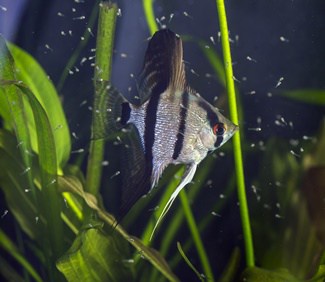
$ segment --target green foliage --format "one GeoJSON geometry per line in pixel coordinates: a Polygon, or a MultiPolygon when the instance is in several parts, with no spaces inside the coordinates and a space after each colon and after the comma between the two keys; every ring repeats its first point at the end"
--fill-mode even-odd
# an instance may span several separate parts
{"type": "Polygon", "coordinates": [[[57,266],[59,270],[63,273],[68,281],[87,281],[91,282],[100,281],[133,281],[134,279],[132,272],[132,261],[123,258],[126,251],[123,247],[123,243],[119,237],[105,234],[99,229],[95,228],[90,228],[80,232],[67,253],[58,261],[57,266]]]}
{"type": "Polygon", "coordinates": [[[281,96],[297,101],[313,105],[321,106],[325,106],[325,92],[324,90],[310,89],[301,89],[299,90],[283,91],[279,93],[281,96]]]}
{"type": "MultiPolygon", "coordinates": [[[[212,280],[217,268],[222,273],[218,281],[235,281],[240,275],[240,251],[235,247],[224,270],[220,270],[211,257],[203,236],[213,218],[207,215],[200,223],[195,221],[191,205],[197,204],[198,193],[203,187],[215,162],[213,155],[206,159],[197,171],[196,180],[187,191],[180,194],[181,206],[176,207],[168,225],[164,226],[162,239],[156,238],[149,240],[154,224],[167,200],[177,185],[182,174],[183,168],[172,169],[161,182],[167,186],[153,217],[146,225],[141,239],[131,235],[119,224],[113,229],[115,218],[103,208],[99,194],[101,170],[105,140],[92,140],[86,174],[79,168],[68,163],[71,152],[70,133],[57,91],[43,69],[29,54],[12,44],[7,44],[0,36],[0,114],[3,126],[0,130],[0,187],[5,197],[6,207],[15,218],[15,237],[10,237],[5,226],[0,231],[0,247],[5,255],[0,255],[0,273],[10,281],[180,281],[173,271],[184,260],[201,281],[204,276],[212,280]],[[187,222],[189,232],[182,236],[182,247],[177,252],[175,242],[180,229],[187,222]],[[198,254],[198,262],[187,256],[194,247],[198,254]],[[23,271],[15,269],[17,263],[23,271]],[[29,262],[32,253],[33,263],[29,262]],[[158,248],[154,250],[149,244],[158,248]]],[[[258,169],[259,178],[254,181],[262,198],[281,207],[279,212],[268,212],[259,201],[250,203],[256,258],[261,268],[249,267],[241,275],[242,281],[323,281],[325,276],[324,259],[324,234],[322,207],[324,175],[325,127],[323,123],[317,142],[303,140],[306,153],[303,158],[298,158],[290,152],[291,148],[285,141],[274,138],[267,141],[262,165],[258,169]],[[270,183],[281,183],[279,189],[270,189],[270,183]]],[[[106,85],[110,78],[117,6],[106,3],[100,5],[99,29],[96,52],[96,70],[94,84],[94,109],[105,113],[106,85]]],[[[308,104],[324,105],[324,92],[316,90],[283,91],[283,96],[308,104]]],[[[205,48],[206,43],[199,39],[189,38],[198,45],[213,68],[220,83],[226,85],[222,62],[214,50],[205,48]]],[[[105,114],[93,115],[92,136],[102,136],[105,114]]],[[[143,2],[152,34],[157,28],[153,12],[153,0],[143,2]]],[[[227,199],[235,193],[236,179],[233,172],[223,193],[227,199]]],[[[134,225],[145,211],[147,203],[142,202],[128,219],[134,225]]],[[[218,214],[228,202],[224,200],[213,203],[208,209],[218,214]]],[[[252,265],[252,249],[248,247],[246,256],[252,265]]],[[[242,173],[243,165],[237,162],[237,172],[242,173]]],[[[244,217],[243,223],[248,233],[249,225],[244,217]]],[[[243,137],[243,149],[250,146],[243,137]]],[[[225,145],[224,151],[231,151],[230,145],[225,145]]],[[[241,154],[239,147],[236,154],[241,154]]]]}

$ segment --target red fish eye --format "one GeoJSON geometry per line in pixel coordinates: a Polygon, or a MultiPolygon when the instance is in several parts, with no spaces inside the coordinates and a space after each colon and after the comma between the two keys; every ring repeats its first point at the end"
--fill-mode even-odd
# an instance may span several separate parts
{"type": "Polygon", "coordinates": [[[224,125],[225,124],[219,123],[218,123],[214,125],[213,128],[213,133],[216,135],[222,135],[224,134],[226,129],[224,125]]]}

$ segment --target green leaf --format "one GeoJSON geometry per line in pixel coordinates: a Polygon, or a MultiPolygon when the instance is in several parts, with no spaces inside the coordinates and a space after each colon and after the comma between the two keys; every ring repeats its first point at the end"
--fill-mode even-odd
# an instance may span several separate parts
{"type": "MultiPolygon", "coordinates": [[[[105,211],[99,204],[95,196],[89,193],[85,192],[80,181],[76,177],[66,176],[59,176],[58,179],[59,187],[67,192],[71,192],[76,194],[82,197],[86,202],[89,207],[97,211],[98,215],[104,222],[110,226],[113,226],[116,222],[113,216],[105,211]]],[[[168,279],[171,281],[179,281],[177,277],[173,274],[165,260],[157,251],[144,245],[141,240],[135,237],[130,235],[119,225],[115,226],[115,230],[140,252],[143,257],[145,258],[155,267],[168,279]]]]}
{"type": "Polygon", "coordinates": [[[284,91],[280,92],[280,95],[293,100],[309,104],[321,106],[325,106],[325,90],[307,89],[300,89],[302,90],[298,90],[284,91]]]}
{"type": "Polygon", "coordinates": [[[39,162],[42,191],[42,202],[40,203],[45,213],[47,224],[47,233],[52,249],[52,253],[56,260],[62,253],[63,244],[62,240],[63,236],[63,225],[60,216],[61,209],[63,201],[58,192],[57,185],[57,172],[56,149],[52,130],[47,114],[33,93],[26,87],[18,83],[17,86],[27,97],[31,107],[35,121],[39,154],[39,162]]]}
{"type": "Polygon", "coordinates": [[[91,228],[80,233],[74,242],[67,254],[58,261],[57,267],[65,276],[68,281],[83,281],[87,282],[106,281],[133,281],[132,276],[131,265],[127,257],[124,257],[125,251],[121,245],[121,241],[115,236],[110,236],[106,235],[96,228],[91,228]]]}
{"type": "MultiPolygon", "coordinates": [[[[70,133],[62,107],[60,100],[53,84],[41,67],[32,56],[13,44],[9,44],[9,49],[15,62],[17,79],[24,82],[35,96],[44,109],[48,117],[50,117],[50,123],[55,142],[56,150],[56,157],[59,168],[62,168],[69,158],[71,147],[70,133]]],[[[34,151],[38,152],[36,127],[30,107],[25,103],[27,114],[26,118],[29,125],[32,146],[34,151]]]]}
{"type": "Polygon", "coordinates": [[[7,126],[15,130],[17,140],[15,143],[19,148],[22,158],[28,181],[27,185],[28,185],[35,197],[35,191],[30,170],[31,166],[31,142],[26,120],[26,114],[22,97],[15,86],[12,83],[8,85],[4,84],[4,81],[15,81],[16,79],[14,61],[7,47],[5,40],[0,36],[0,109],[1,107],[0,114],[2,114],[7,126]]]}
{"type": "Polygon", "coordinates": [[[11,134],[3,130],[0,130],[0,176],[1,188],[5,196],[6,202],[10,210],[14,215],[20,226],[28,235],[31,239],[36,239],[40,238],[39,228],[44,228],[44,219],[39,217],[38,209],[35,204],[32,192],[31,191],[27,184],[27,175],[23,173],[24,168],[22,159],[15,145],[15,137],[11,134]],[[39,218],[39,221],[35,219],[39,218]]]}
{"type": "Polygon", "coordinates": [[[10,255],[14,257],[14,258],[21,266],[25,268],[28,272],[37,282],[42,280],[38,274],[35,270],[19,251],[18,249],[6,234],[0,229],[0,247],[1,247],[7,251],[10,255]]]}
{"type": "Polygon", "coordinates": [[[296,278],[286,269],[280,269],[272,271],[256,267],[248,267],[243,273],[241,277],[241,281],[254,282],[261,282],[259,281],[268,282],[296,282],[301,281],[296,278]]]}

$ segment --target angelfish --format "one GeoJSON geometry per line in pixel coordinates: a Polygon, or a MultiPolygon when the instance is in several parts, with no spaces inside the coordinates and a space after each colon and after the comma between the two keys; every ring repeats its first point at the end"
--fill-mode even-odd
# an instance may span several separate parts
{"type": "Polygon", "coordinates": [[[112,128],[121,129],[125,134],[122,139],[126,146],[124,173],[124,181],[122,193],[122,204],[119,215],[124,216],[140,197],[148,193],[157,183],[165,168],[171,164],[186,164],[186,169],[180,183],[171,196],[157,222],[154,231],[162,218],[168,211],[181,189],[192,180],[198,165],[209,153],[220,147],[232,137],[238,127],[222,115],[218,109],[214,107],[187,84],[185,76],[182,41],[178,35],[168,29],[164,29],[156,32],[150,40],[146,51],[143,68],[139,79],[137,95],[130,102],[111,86],[106,87],[110,90],[107,108],[109,114],[108,123],[112,128]]]}

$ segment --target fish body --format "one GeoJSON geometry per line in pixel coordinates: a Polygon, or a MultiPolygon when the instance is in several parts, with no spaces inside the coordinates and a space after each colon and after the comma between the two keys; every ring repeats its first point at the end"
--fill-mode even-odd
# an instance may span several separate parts
{"type": "Polygon", "coordinates": [[[125,132],[124,141],[127,145],[126,158],[124,169],[125,173],[122,196],[121,216],[125,215],[135,202],[142,196],[148,193],[158,182],[165,168],[171,164],[186,164],[187,168],[179,185],[169,200],[157,224],[167,211],[181,189],[192,180],[198,164],[205,158],[207,154],[223,145],[237,131],[237,126],[223,116],[218,109],[214,107],[187,84],[185,77],[182,42],[179,36],[166,28],[155,33],[149,42],[145,57],[143,69],[140,76],[137,96],[130,102],[111,87],[108,105],[110,116],[109,124],[116,123],[115,128],[122,128],[125,132]]]}

